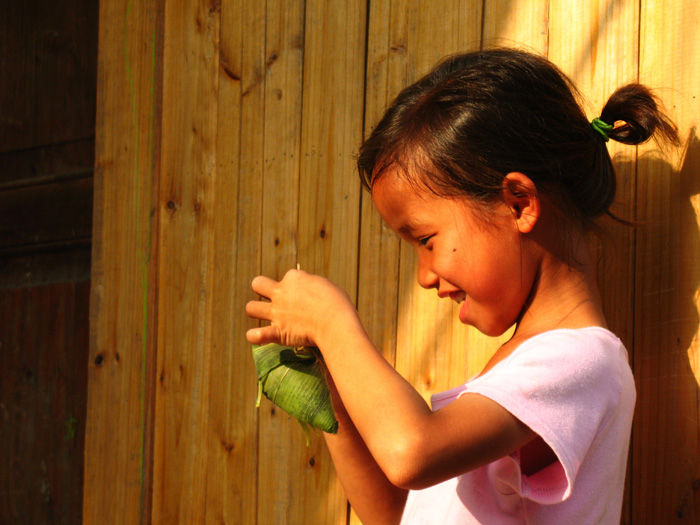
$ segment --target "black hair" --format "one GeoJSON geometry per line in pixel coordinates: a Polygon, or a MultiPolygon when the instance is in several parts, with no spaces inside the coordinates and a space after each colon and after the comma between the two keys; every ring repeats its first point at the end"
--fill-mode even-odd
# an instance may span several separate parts
{"type": "MultiPolygon", "coordinates": [[[[373,184],[389,166],[400,165],[404,177],[440,195],[465,195],[487,204],[501,193],[504,177],[511,172],[523,172],[534,182],[539,191],[551,196],[559,211],[585,230],[592,230],[596,218],[610,212],[616,189],[616,177],[604,136],[593,128],[582,109],[578,90],[562,71],[545,58],[522,50],[500,48],[450,56],[442,61],[427,75],[402,90],[360,149],[358,168],[364,186],[371,191],[373,184]]],[[[614,128],[606,133],[610,139],[627,144],[639,144],[656,135],[678,144],[677,128],[664,113],[651,91],[641,84],[628,84],[614,92],[603,108],[600,119],[614,128]]]]}

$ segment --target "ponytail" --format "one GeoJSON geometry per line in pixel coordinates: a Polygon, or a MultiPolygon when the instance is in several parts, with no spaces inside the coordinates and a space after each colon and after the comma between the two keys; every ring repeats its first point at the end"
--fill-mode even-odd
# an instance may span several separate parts
{"type": "Polygon", "coordinates": [[[612,140],[629,145],[637,145],[645,142],[654,136],[664,139],[670,143],[676,145],[680,143],[677,128],[660,108],[656,98],[646,86],[634,83],[618,88],[609,98],[602,111],[600,120],[614,127],[606,133],[612,140]]]}
{"type": "Polygon", "coordinates": [[[652,138],[664,140],[676,146],[680,143],[677,128],[663,111],[655,97],[648,88],[641,84],[633,83],[619,88],[611,95],[604,107],[599,119],[594,119],[592,126],[593,138],[599,142],[591,176],[577,188],[577,205],[582,216],[583,223],[592,226],[592,220],[601,215],[606,215],[623,224],[630,225],[634,223],[617,216],[610,210],[615,194],[617,180],[614,167],[605,143],[609,139],[628,145],[642,144],[652,138]],[[601,135],[605,138],[605,142],[601,141],[601,135]]]}

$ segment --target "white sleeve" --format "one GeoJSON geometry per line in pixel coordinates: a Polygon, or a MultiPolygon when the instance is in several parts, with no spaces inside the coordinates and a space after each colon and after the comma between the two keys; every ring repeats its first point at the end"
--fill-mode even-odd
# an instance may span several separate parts
{"type": "Polygon", "coordinates": [[[565,500],[571,493],[580,465],[600,431],[605,427],[619,400],[622,386],[620,375],[620,355],[627,356],[620,341],[607,331],[607,337],[575,330],[555,330],[532,338],[516,349],[510,356],[483,375],[469,382],[465,393],[476,393],[487,397],[501,405],[540,436],[551,448],[560,461],[542,471],[541,479],[531,479],[532,484],[541,488],[533,498],[543,503],[553,503],[565,500]]]}

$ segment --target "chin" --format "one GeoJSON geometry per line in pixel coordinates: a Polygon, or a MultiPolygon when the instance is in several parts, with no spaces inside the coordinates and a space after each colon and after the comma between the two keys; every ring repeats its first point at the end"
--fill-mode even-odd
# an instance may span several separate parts
{"type": "Polygon", "coordinates": [[[459,319],[461,323],[475,328],[480,332],[489,337],[499,337],[509,330],[516,321],[502,312],[494,311],[494,307],[478,307],[475,309],[476,304],[467,299],[463,302],[459,311],[459,319]]]}
{"type": "Polygon", "coordinates": [[[502,327],[488,327],[484,329],[477,327],[478,330],[485,335],[491,337],[499,337],[507,331],[509,327],[504,328],[502,327]]]}
{"type": "Polygon", "coordinates": [[[481,321],[469,319],[460,314],[459,319],[463,324],[474,327],[481,333],[490,337],[498,337],[502,335],[510,329],[513,323],[506,324],[497,322],[489,323],[481,321]]]}

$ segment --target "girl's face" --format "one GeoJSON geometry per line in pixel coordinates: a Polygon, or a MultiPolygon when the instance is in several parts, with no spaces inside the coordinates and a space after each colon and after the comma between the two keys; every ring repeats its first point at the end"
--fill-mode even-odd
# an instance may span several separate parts
{"type": "Polygon", "coordinates": [[[425,288],[435,288],[442,299],[448,297],[461,304],[459,318],[461,322],[475,327],[485,334],[493,336],[501,335],[518,320],[534,283],[536,271],[535,258],[527,257],[522,245],[522,238],[511,209],[505,202],[495,202],[493,212],[485,214],[484,208],[465,197],[441,197],[415,187],[407,182],[392,169],[388,169],[374,184],[372,190],[373,201],[381,216],[398,235],[416,249],[418,256],[418,283],[425,288]]]}

